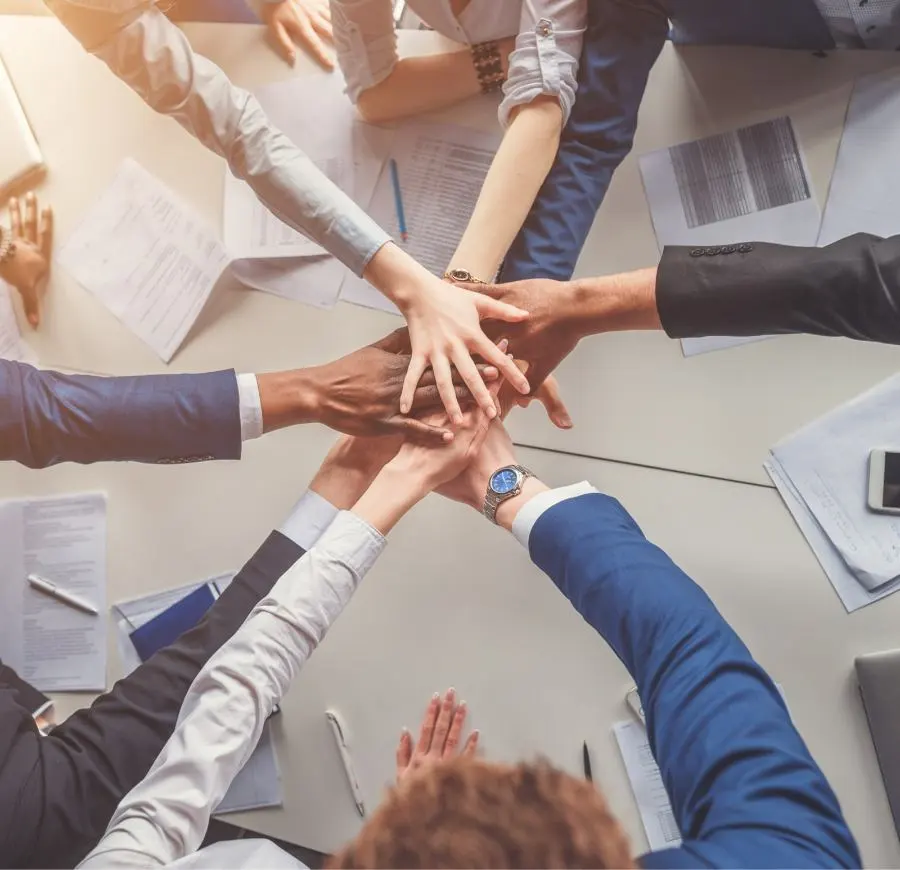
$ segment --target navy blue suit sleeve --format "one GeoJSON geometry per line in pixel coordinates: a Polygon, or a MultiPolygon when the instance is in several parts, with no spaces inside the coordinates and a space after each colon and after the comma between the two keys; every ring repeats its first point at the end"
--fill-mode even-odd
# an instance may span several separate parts
{"type": "Polygon", "coordinates": [[[684,841],[680,849],[660,851],[641,860],[645,867],[701,866],[724,867],[859,867],[861,858],[835,796],[793,725],[776,687],[703,592],[662,551],[647,541],[632,518],[616,500],[597,493],[562,502],[540,516],[530,535],[530,555],[619,656],[635,680],[645,712],[651,746],[662,773],[684,841]]]}
{"type": "Polygon", "coordinates": [[[0,460],[13,460],[35,469],[67,461],[82,463],[123,460],[170,463],[215,459],[239,459],[241,454],[240,412],[237,380],[233,371],[199,374],[153,375],[128,377],[70,376],[0,359],[0,460]]]}
{"type": "Polygon", "coordinates": [[[569,280],[583,245],[612,178],[612,174],[631,149],[640,105],[650,71],[661,50],[668,32],[668,19],[655,3],[619,2],[615,0],[594,0],[589,5],[588,22],[580,65],[576,98],[570,118],[562,134],[557,157],[524,224],[508,252],[501,274],[503,282],[539,277],[569,280]]]}

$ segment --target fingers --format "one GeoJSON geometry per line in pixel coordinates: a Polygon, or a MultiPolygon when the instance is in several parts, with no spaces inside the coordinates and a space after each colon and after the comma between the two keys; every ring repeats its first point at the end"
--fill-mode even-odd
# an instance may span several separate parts
{"type": "Polygon", "coordinates": [[[302,45],[323,68],[330,70],[334,68],[334,62],[320,35],[316,32],[307,20],[296,15],[288,19],[285,25],[290,34],[297,43],[302,45]]]}
{"type": "Polygon", "coordinates": [[[333,32],[329,6],[322,10],[313,10],[310,15],[310,22],[312,26],[325,42],[333,45],[333,32]]]}
{"type": "Polygon", "coordinates": [[[443,757],[444,749],[454,715],[456,695],[455,690],[451,688],[446,693],[440,705],[439,713],[435,725],[429,753],[438,757],[443,757]]]}
{"type": "Polygon", "coordinates": [[[412,736],[405,727],[402,732],[396,753],[396,765],[398,778],[404,772],[411,762],[413,749],[412,736]]]}
{"type": "Polygon", "coordinates": [[[558,381],[552,376],[546,379],[536,391],[535,396],[544,406],[552,422],[560,429],[572,429],[573,423],[559,391],[558,381]]]}
{"type": "Polygon", "coordinates": [[[441,705],[439,693],[435,693],[432,698],[426,711],[420,730],[418,742],[415,748],[415,753],[419,755],[427,754],[431,749],[434,731],[441,705]]]}
{"type": "Polygon", "coordinates": [[[40,219],[38,245],[42,255],[48,264],[51,262],[51,256],[54,232],[54,217],[52,208],[48,206],[42,209],[40,219]]]}
{"type": "Polygon", "coordinates": [[[452,757],[459,744],[467,713],[467,706],[465,702],[461,702],[453,714],[446,740],[443,751],[444,758],[452,757]]]}
{"type": "Polygon", "coordinates": [[[38,327],[40,322],[39,303],[39,294],[37,285],[29,287],[19,287],[23,303],[23,309],[29,324],[34,328],[38,327]]]}
{"type": "Polygon", "coordinates": [[[396,330],[379,340],[371,346],[393,354],[411,354],[411,348],[408,329],[404,327],[396,330]]]}
{"type": "Polygon", "coordinates": [[[514,360],[506,355],[504,351],[484,336],[477,344],[477,351],[483,359],[497,367],[501,374],[522,394],[527,394],[530,389],[528,380],[521,370],[517,367],[514,360]]]}
{"type": "Polygon", "coordinates": [[[412,355],[401,392],[400,407],[401,413],[406,414],[412,409],[416,388],[425,370],[427,364],[425,358],[420,355],[412,355]]]}
{"type": "Polygon", "coordinates": [[[23,237],[22,218],[21,207],[18,198],[14,197],[9,200],[8,207],[10,218],[11,231],[14,239],[23,237]]]}
{"type": "Polygon", "coordinates": [[[428,445],[436,445],[453,441],[454,433],[449,429],[424,422],[415,418],[400,415],[396,415],[388,424],[406,438],[428,445]]]}
{"type": "MultiPolygon", "coordinates": [[[[441,355],[432,358],[432,368],[434,372],[435,382],[443,404],[452,423],[458,426],[463,422],[463,417],[453,384],[449,361],[446,356],[441,355]]],[[[473,385],[468,384],[471,391],[473,385]]]]}
{"type": "Polygon", "coordinates": [[[25,198],[25,211],[23,229],[24,238],[33,244],[37,245],[38,239],[37,206],[36,198],[33,192],[28,192],[25,198]]]}
{"type": "Polygon", "coordinates": [[[484,382],[476,366],[468,352],[463,348],[461,353],[457,354],[454,359],[455,368],[470,390],[475,401],[489,419],[493,419],[497,414],[494,399],[484,382]]]}
{"type": "Polygon", "coordinates": [[[483,295],[476,295],[475,300],[476,309],[482,319],[495,319],[510,322],[520,322],[528,319],[530,315],[528,311],[483,295]]]}
{"type": "Polygon", "coordinates": [[[279,55],[288,63],[293,65],[296,57],[294,45],[285,26],[278,20],[273,20],[270,25],[269,34],[279,55]]]}
{"type": "MultiPolygon", "coordinates": [[[[492,382],[500,378],[500,374],[496,367],[480,363],[476,365],[476,369],[480,377],[487,382],[492,382]]],[[[416,395],[416,407],[422,407],[419,403],[420,398],[419,393],[424,388],[433,387],[435,382],[434,379],[433,371],[429,369],[425,372],[420,380],[418,389],[416,395]]],[[[464,379],[457,369],[453,368],[451,374],[454,385],[464,385],[464,379]]],[[[463,388],[462,393],[457,389],[457,395],[470,395],[468,389],[463,388]]]]}
{"type": "Polygon", "coordinates": [[[461,753],[462,756],[470,757],[475,755],[477,750],[480,734],[479,730],[474,730],[467,739],[461,753]]]}

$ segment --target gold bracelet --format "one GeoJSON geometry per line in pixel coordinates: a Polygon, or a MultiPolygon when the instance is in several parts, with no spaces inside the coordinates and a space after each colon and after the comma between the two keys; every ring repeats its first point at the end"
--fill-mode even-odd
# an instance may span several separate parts
{"type": "Polygon", "coordinates": [[[445,272],[441,278],[452,283],[465,283],[485,285],[487,282],[473,276],[469,271],[462,269],[453,269],[445,272]]]}
{"type": "Polygon", "coordinates": [[[16,252],[16,244],[11,231],[7,231],[0,227],[0,266],[13,258],[16,252]]]}
{"type": "Polygon", "coordinates": [[[505,78],[502,66],[502,61],[497,41],[489,41],[472,45],[471,50],[472,58],[482,93],[486,94],[498,91],[502,88],[505,78]]]}

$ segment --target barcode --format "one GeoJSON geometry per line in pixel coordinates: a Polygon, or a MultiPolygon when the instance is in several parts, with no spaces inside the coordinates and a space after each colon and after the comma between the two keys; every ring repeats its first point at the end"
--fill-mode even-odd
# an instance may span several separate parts
{"type": "Polygon", "coordinates": [[[658,818],[663,835],[667,843],[676,843],[680,844],[682,840],[680,831],[671,808],[660,811],[658,818]]]}
{"type": "Polygon", "coordinates": [[[811,195],[808,181],[791,120],[784,117],[704,139],[672,147],[669,151],[688,228],[694,228],[809,199],[811,195]]]}

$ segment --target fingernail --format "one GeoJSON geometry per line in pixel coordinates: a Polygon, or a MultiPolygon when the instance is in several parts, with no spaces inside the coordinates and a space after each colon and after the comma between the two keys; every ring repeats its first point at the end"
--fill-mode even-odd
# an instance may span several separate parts
{"type": "Polygon", "coordinates": [[[458,413],[453,415],[453,421],[455,425],[463,425],[464,419],[461,413],[458,413]]]}
{"type": "Polygon", "coordinates": [[[432,701],[439,701],[440,699],[440,694],[437,692],[435,692],[432,697],[432,701]]]}
{"type": "Polygon", "coordinates": [[[465,700],[461,700],[458,705],[458,709],[463,710],[467,708],[467,703],[465,700]]]}
{"type": "Polygon", "coordinates": [[[496,407],[492,406],[486,410],[486,415],[489,420],[493,420],[496,416],[497,412],[496,407]]]}
{"type": "Polygon", "coordinates": [[[522,382],[521,383],[519,389],[521,393],[526,394],[530,392],[530,386],[527,380],[522,382]]]}
{"type": "Polygon", "coordinates": [[[404,414],[408,412],[409,408],[408,404],[404,403],[401,403],[400,409],[402,414],[403,412],[404,414]]]}
{"type": "Polygon", "coordinates": [[[38,324],[38,320],[37,316],[32,314],[27,317],[28,321],[31,326],[36,328],[38,324]]]}
{"type": "Polygon", "coordinates": [[[449,432],[443,432],[442,438],[445,443],[448,443],[453,440],[453,433],[449,432]]]}
{"type": "Polygon", "coordinates": [[[568,417],[562,417],[561,420],[562,426],[565,428],[573,428],[573,421],[568,417]]]}
{"type": "Polygon", "coordinates": [[[502,352],[506,351],[509,345],[508,339],[504,338],[498,343],[498,347],[502,352]]]}
{"type": "Polygon", "coordinates": [[[455,697],[456,689],[452,687],[448,689],[446,696],[447,699],[451,699],[455,697]]]}

